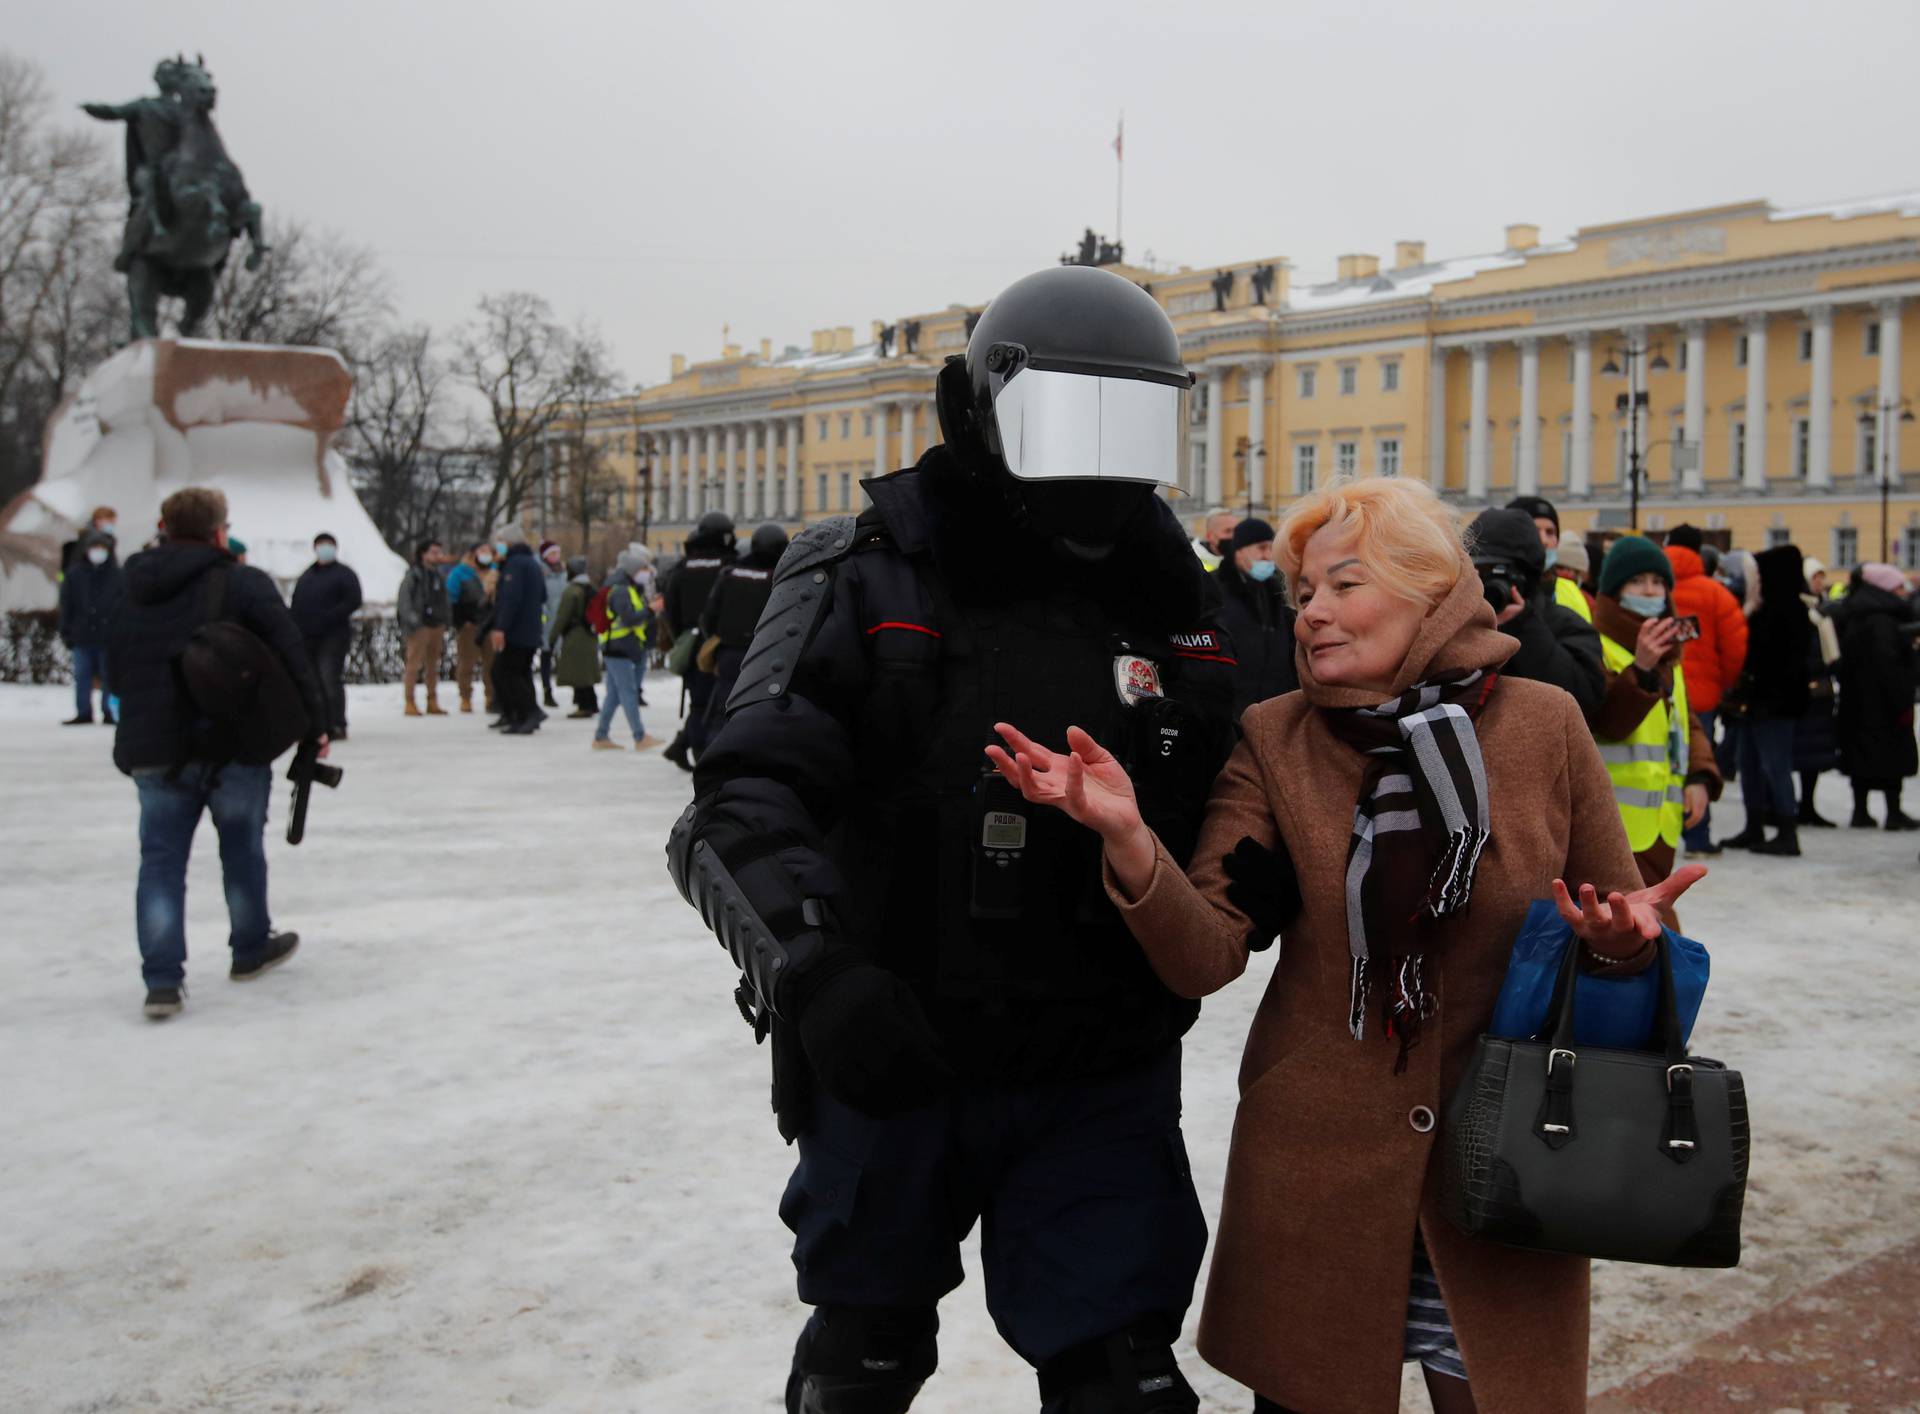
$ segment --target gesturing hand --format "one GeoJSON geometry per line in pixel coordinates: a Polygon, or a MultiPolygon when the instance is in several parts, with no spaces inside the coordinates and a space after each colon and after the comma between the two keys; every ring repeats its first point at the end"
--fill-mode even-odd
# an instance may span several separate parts
{"type": "Polygon", "coordinates": [[[1645,941],[1657,938],[1663,925],[1658,911],[1662,905],[1668,906],[1709,871],[1702,865],[1686,865],[1662,882],[1627,895],[1614,890],[1603,903],[1591,883],[1580,886],[1580,905],[1576,906],[1563,879],[1554,880],[1553,899],[1560,915],[1576,935],[1603,955],[1624,958],[1639,952],[1645,941]]]}
{"type": "Polygon", "coordinates": [[[1114,875],[1129,898],[1139,898],[1153,881],[1154,836],[1140,816],[1140,802],[1134,798],[1132,778],[1109,750],[1077,727],[1067,727],[1067,755],[1048,750],[1003,721],[992,725],[1013,752],[1011,756],[998,746],[987,747],[987,760],[1033,804],[1056,806],[1100,836],[1114,875]]]}
{"type": "Polygon", "coordinates": [[[1680,626],[1678,619],[1665,617],[1647,619],[1642,622],[1636,638],[1635,664],[1645,671],[1653,672],[1679,640],[1680,626]]]}

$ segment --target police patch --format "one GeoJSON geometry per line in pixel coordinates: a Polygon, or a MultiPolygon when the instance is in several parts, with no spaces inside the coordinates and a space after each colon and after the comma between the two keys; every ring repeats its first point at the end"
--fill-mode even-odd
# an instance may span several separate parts
{"type": "Polygon", "coordinates": [[[1116,656],[1114,663],[1116,687],[1121,701],[1130,706],[1141,701],[1163,697],[1159,668],[1152,660],[1138,655],[1124,654],[1116,656]]]}

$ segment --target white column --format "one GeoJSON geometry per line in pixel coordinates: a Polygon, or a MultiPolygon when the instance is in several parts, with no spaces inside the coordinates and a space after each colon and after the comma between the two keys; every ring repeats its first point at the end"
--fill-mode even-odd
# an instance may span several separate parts
{"type": "Polygon", "coordinates": [[[1488,494],[1489,477],[1488,394],[1488,346],[1484,343],[1476,343],[1470,346],[1471,361],[1469,451],[1467,474],[1467,493],[1469,497],[1483,498],[1488,494]]]}
{"type": "Polygon", "coordinates": [[[778,446],[782,420],[778,418],[765,419],[764,448],[764,466],[762,478],[762,500],[766,519],[782,519],[785,515],[781,493],[781,484],[778,472],[778,446]]]}
{"type": "Polygon", "coordinates": [[[755,521],[764,520],[768,514],[764,494],[764,484],[757,466],[760,437],[760,421],[754,420],[745,424],[745,459],[743,471],[743,507],[746,514],[755,521]]]}
{"type": "Polygon", "coordinates": [[[652,503],[650,518],[656,525],[668,519],[669,495],[669,486],[667,478],[667,452],[669,437],[662,431],[651,432],[651,449],[650,460],[653,466],[655,479],[652,488],[652,503]]]}
{"type": "Polygon", "coordinates": [[[709,424],[705,430],[705,450],[704,461],[699,478],[698,497],[691,515],[694,519],[717,505],[720,493],[719,483],[720,473],[720,429],[718,424],[709,424]]]}
{"type": "Polygon", "coordinates": [[[1684,492],[1705,493],[1705,434],[1706,430],[1705,395],[1706,332],[1704,321],[1695,320],[1685,323],[1686,355],[1683,438],[1691,447],[1695,465],[1681,474],[1681,488],[1684,492]]]}
{"type": "Polygon", "coordinates": [[[888,460],[892,404],[881,401],[874,406],[874,474],[877,478],[895,469],[888,460]]]}
{"type": "Polygon", "coordinates": [[[1260,359],[1246,364],[1249,383],[1248,422],[1248,441],[1246,468],[1249,501],[1256,507],[1264,507],[1267,501],[1265,456],[1265,386],[1271,366],[1270,360],[1260,359]]]}
{"type": "Polygon", "coordinates": [[[1539,483],[1539,351],[1537,338],[1528,337],[1518,340],[1521,362],[1521,387],[1520,430],[1515,489],[1519,495],[1537,495],[1539,483]]]}
{"type": "MultiPolygon", "coordinates": [[[[1901,403],[1901,299],[1893,298],[1879,303],[1880,341],[1878,403],[1883,407],[1901,403]]],[[[1898,485],[1902,469],[1900,454],[1901,421],[1898,407],[1881,414],[1880,443],[1875,449],[1881,464],[1871,470],[1877,483],[1883,468],[1889,469],[1893,484],[1898,485]]]]}
{"type": "Polygon", "coordinates": [[[908,400],[901,405],[902,423],[900,442],[901,466],[913,466],[917,460],[917,430],[919,414],[919,405],[918,401],[908,400]]]}
{"type": "Polygon", "coordinates": [[[798,450],[801,432],[802,419],[797,416],[788,419],[786,432],[785,493],[785,508],[787,516],[796,520],[802,519],[802,500],[800,490],[798,464],[798,450]]]}
{"type": "Polygon", "coordinates": [[[1745,325],[1748,338],[1748,358],[1745,421],[1745,451],[1743,467],[1743,487],[1750,491],[1764,491],[1766,487],[1766,427],[1767,413],[1766,352],[1766,315],[1750,315],[1745,325]]]}
{"type": "Polygon", "coordinates": [[[741,515],[738,494],[738,484],[736,474],[739,445],[738,424],[726,423],[723,430],[723,457],[718,471],[721,483],[720,496],[720,505],[727,515],[737,521],[741,515]]]}
{"type": "Polygon", "coordinates": [[[1429,378],[1428,472],[1430,485],[1437,493],[1445,489],[1446,479],[1447,424],[1446,415],[1446,377],[1448,350],[1436,346],[1431,352],[1429,378]]]}
{"type": "Polygon", "coordinates": [[[670,524],[679,519],[678,486],[678,455],[681,439],[679,432],[669,428],[662,433],[665,455],[662,469],[665,495],[660,520],[670,524]]]}
{"type": "Polygon", "coordinates": [[[1208,508],[1222,504],[1224,500],[1223,450],[1223,407],[1226,385],[1225,366],[1215,365],[1207,370],[1208,384],[1207,440],[1205,469],[1204,496],[1208,508]]]}
{"type": "Polygon", "coordinates": [[[1832,354],[1833,310],[1830,305],[1816,304],[1808,310],[1811,328],[1812,364],[1809,397],[1807,483],[1810,488],[1829,488],[1832,484],[1831,462],[1832,400],[1832,354]]]}
{"type": "Polygon", "coordinates": [[[1582,330],[1572,336],[1573,389],[1571,415],[1571,449],[1568,473],[1568,494],[1574,497],[1587,497],[1592,491],[1592,389],[1591,334],[1582,330]]]}

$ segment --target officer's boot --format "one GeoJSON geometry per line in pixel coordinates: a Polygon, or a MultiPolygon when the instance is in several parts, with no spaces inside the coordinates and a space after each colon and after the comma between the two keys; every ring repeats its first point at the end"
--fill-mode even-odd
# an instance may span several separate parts
{"type": "Polygon", "coordinates": [[[938,1316],[933,1308],[818,1307],[799,1337],[786,1393],[786,1414],[905,1414],[926,1379],[936,1369],[938,1316]]]}
{"type": "Polygon", "coordinates": [[[1179,1370],[1170,1344],[1179,1327],[1169,1320],[1149,1317],[1127,1330],[1071,1348],[1041,1365],[1038,1377],[1042,1399],[1041,1414],[1199,1414],[1199,1397],[1179,1370]]]}
{"type": "Polygon", "coordinates": [[[683,727],[663,753],[663,757],[683,770],[692,771],[692,765],[687,756],[687,734],[683,727]]]}

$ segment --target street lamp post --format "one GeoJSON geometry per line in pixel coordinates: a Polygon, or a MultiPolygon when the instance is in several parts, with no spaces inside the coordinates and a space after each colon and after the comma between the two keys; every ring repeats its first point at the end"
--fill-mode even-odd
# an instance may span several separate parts
{"type": "Polygon", "coordinates": [[[1646,360],[1649,371],[1667,371],[1670,367],[1660,343],[1649,344],[1643,339],[1630,338],[1622,344],[1608,346],[1608,359],[1600,370],[1604,376],[1620,376],[1623,371],[1620,360],[1624,360],[1630,389],[1616,398],[1616,408],[1626,410],[1629,420],[1628,468],[1630,481],[1630,528],[1637,532],[1642,469],[1639,435],[1640,410],[1649,405],[1648,391],[1640,386],[1640,362],[1646,360]]]}
{"type": "Polygon", "coordinates": [[[1892,454],[1893,438],[1889,435],[1896,417],[1900,423],[1910,424],[1916,421],[1910,399],[1884,401],[1862,412],[1858,420],[1863,428],[1876,427],[1880,466],[1878,475],[1880,510],[1880,562],[1890,563],[1889,554],[1890,539],[1889,532],[1890,493],[1893,479],[1892,454]]]}

